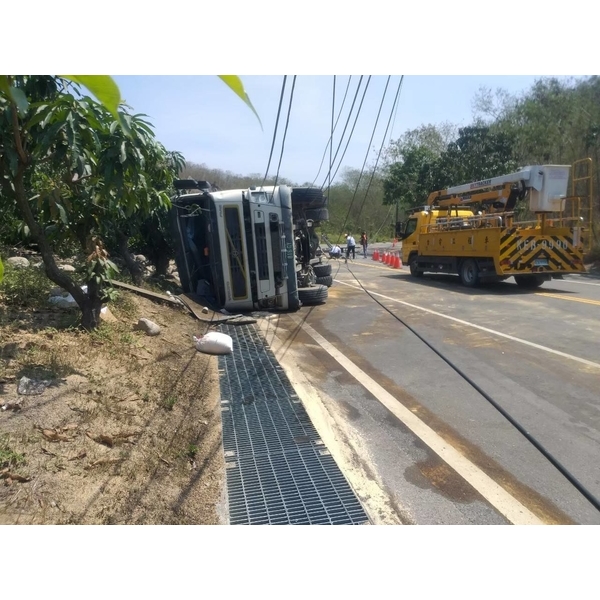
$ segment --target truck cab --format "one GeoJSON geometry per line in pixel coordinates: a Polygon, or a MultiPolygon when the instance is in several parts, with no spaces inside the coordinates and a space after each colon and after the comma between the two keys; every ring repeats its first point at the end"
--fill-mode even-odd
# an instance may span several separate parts
{"type": "MultiPolygon", "coordinates": [[[[176,261],[182,287],[185,293],[194,295],[205,305],[234,312],[258,310],[296,310],[303,304],[317,304],[325,301],[328,294],[327,286],[316,284],[316,276],[311,264],[312,252],[310,243],[313,220],[299,219],[297,214],[292,214],[292,200],[294,189],[285,185],[257,187],[220,191],[207,182],[198,182],[194,180],[180,180],[175,183],[179,193],[172,200],[172,225],[176,249],[176,261]],[[200,190],[192,193],[181,193],[189,190],[200,190]]],[[[300,192],[299,197],[308,196],[308,191],[300,192]]]]}

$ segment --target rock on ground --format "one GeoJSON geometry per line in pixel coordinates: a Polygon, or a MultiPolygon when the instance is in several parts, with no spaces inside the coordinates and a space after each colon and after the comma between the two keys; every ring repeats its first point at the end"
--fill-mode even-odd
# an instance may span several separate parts
{"type": "Polygon", "coordinates": [[[14,268],[29,268],[30,264],[29,260],[23,257],[11,257],[6,260],[6,263],[14,268]]]}
{"type": "Polygon", "coordinates": [[[149,336],[155,336],[160,334],[161,330],[160,326],[148,319],[144,318],[139,318],[138,323],[134,326],[134,330],[140,330],[145,332],[149,336]]]}

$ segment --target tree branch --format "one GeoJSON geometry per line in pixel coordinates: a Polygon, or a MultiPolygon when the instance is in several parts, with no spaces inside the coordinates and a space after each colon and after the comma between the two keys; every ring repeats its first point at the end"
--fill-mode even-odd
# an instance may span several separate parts
{"type": "Polygon", "coordinates": [[[17,111],[17,107],[13,103],[12,108],[12,120],[13,130],[17,152],[22,163],[26,166],[29,164],[28,158],[23,148],[22,143],[19,127],[17,111]]]}

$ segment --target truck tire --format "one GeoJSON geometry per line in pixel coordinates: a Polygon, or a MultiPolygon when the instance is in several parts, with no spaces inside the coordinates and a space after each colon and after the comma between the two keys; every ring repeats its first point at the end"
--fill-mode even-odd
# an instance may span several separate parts
{"type": "Polygon", "coordinates": [[[472,288],[477,286],[479,282],[479,269],[477,263],[474,259],[466,259],[461,263],[459,273],[460,281],[464,286],[472,288]]]}
{"type": "Polygon", "coordinates": [[[321,264],[313,265],[313,269],[316,277],[324,277],[332,274],[332,269],[331,264],[327,263],[328,264],[321,264]]]}
{"type": "Polygon", "coordinates": [[[316,277],[316,283],[322,285],[324,285],[330,288],[333,282],[333,279],[331,275],[326,275],[328,276],[320,276],[316,277]]]}
{"type": "Polygon", "coordinates": [[[514,277],[516,282],[519,287],[526,289],[535,289],[541,286],[544,281],[544,278],[539,276],[533,275],[516,275],[514,277]]]}
{"type": "Polygon", "coordinates": [[[418,278],[422,277],[423,276],[423,272],[417,269],[417,257],[418,256],[414,255],[413,256],[409,258],[409,267],[411,276],[418,278]]]}
{"type": "Polygon", "coordinates": [[[325,303],[328,296],[328,288],[324,285],[316,285],[314,286],[297,288],[300,301],[302,305],[315,305],[325,303]]]}

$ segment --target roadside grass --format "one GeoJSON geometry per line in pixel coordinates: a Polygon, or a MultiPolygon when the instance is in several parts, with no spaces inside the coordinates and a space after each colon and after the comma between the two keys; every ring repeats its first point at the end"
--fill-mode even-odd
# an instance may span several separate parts
{"type": "Polygon", "coordinates": [[[25,268],[14,268],[9,265],[5,265],[4,277],[0,285],[0,302],[10,307],[14,307],[34,309],[39,309],[48,308],[48,301],[49,293],[54,285],[46,276],[44,272],[40,269],[31,267],[25,268]]]}
{"type": "Polygon", "coordinates": [[[11,445],[11,440],[10,435],[6,434],[0,436],[0,468],[9,468],[16,467],[24,463],[25,459],[23,455],[16,452],[11,445]]]}

